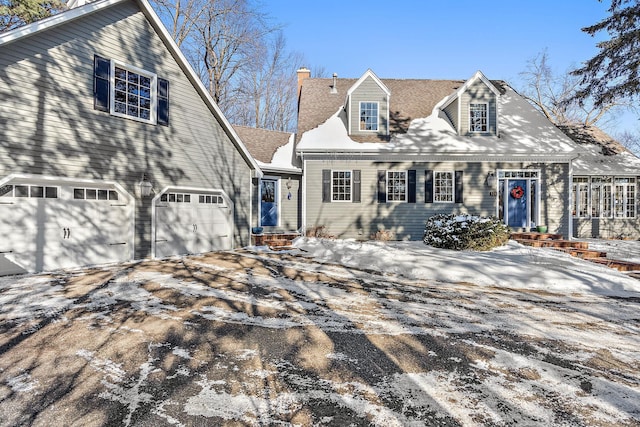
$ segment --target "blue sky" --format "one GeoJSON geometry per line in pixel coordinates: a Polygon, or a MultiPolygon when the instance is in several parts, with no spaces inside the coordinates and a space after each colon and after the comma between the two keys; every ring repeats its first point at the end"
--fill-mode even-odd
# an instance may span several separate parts
{"type": "MultiPolygon", "coordinates": [[[[527,61],[546,49],[554,72],[560,74],[592,57],[597,51],[595,45],[598,40],[581,31],[583,27],[593,24],[606,16],[610,2],[593,0],[540,0],[534,1],[500,0],[471,1],[467,0],[445,1],[421,0],[371,0],[367,1],[339,0],[310,1],[306,0],[264,0],[263,9],[278,23],[282,24],[288,48],[303,54],[310,69],[323,68],[328,77],[335,72],[341,77],[359,78],[369,67],[381,78],[420,78],[467,79],[480,69],[488,78],[505,80],[517,87],[520,72],[526,68],[527,61]]],[[[637,118],[628,117],[611,131],[624,129],[635,130],[638,126],[637,118]]]]}

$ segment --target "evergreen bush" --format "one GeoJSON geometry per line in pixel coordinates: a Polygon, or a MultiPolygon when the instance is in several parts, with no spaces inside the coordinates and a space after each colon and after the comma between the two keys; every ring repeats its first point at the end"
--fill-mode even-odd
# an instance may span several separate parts
{"type": "Polygon", "coordinates": [[[439,248],[458,250],[467,250],[486,251],[505,244],[509,239],[510,233],[508,227],[495,217],[484,217],[468,215],[438,214],[426,220],[423,240],[425,244],[439,248]]]}

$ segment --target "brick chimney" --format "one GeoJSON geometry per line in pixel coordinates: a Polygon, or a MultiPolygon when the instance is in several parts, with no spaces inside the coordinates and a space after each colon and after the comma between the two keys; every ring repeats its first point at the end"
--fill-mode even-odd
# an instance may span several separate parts
{"type": "Polygon", "coordinates": [[[304,66],[297,70],[297,81],[298,99],[298,103],[300,98],[301,92],[301,88],[303,80],[311,77],[311,71],[307,68],[304,66]]]}

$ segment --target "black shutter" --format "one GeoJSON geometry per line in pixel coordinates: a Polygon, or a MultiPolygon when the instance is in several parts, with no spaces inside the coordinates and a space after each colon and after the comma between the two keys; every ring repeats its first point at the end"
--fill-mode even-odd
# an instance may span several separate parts
{"type": "Polygon", "coordinates": [[[109,59],[103,58],[97,55],[94,55],[94,109],[101,111],[110,112],[110,74],[111,64],[109,59]]]}
{"type": "Polygon", "coordinates": [[[463,171],[459,170],[455,172],[455,203],[463,203],[463,171]]]}
{"type": "Polygon", "coordinates": [[[157,107],[157,123],[160,125],[169,126],[169,81],[165,79],[157,78],[157,94],[158,98],[157,107]]]}
{"type": "Polygon", "coordinates": [[[378,173],[378,203],[386,203],[387,201],[386,188],[386,171],[384,170],[379,170],[378,173]]]}
{"type": "Polygon", "coordinates": [[[331,202],[331,170],[322,170],[322,202],[327,203],[331,202]]]}
{"type": "Polygon", "coordinates": [[[416,203],[416,180],[417,182],[416,175],[416,170],[409,170],[408,173],[408,203],[416,203]]]}
{"type": "Polygon", "coordinates": [[[425,170],[425,203],[433,203],[433,171],[431,170],[425,170]]]}
{"type": "Polygon", "coordinates": [[[361,201],[361,171],[359,170],[353,170],[352,174],[353,180],[353,187],[352,202],[355,203],[360,203],[361,201]]]}

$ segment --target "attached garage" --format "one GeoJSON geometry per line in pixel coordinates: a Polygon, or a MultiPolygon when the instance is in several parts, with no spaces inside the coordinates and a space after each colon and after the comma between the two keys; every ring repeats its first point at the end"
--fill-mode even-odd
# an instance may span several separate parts
{"type": "Polygon", "coordinates": [[[134,257],[134,198],[116,183],[112,182],[38,176],[12,175],[0,181],[0,275],[36,272],[98,264],[127,261],[134,257]]]}
{"type": "Polygon", "coordinates": [[[233,213],[233,203],[224,191],[216,189],[174,187],[166,189],[153,199],[153,216],[152,233],[154,237],[152,248],[152,256],[158,258],[176,255],[232,249],[233,243],[233,232],[234,228],[233,213]]]}

